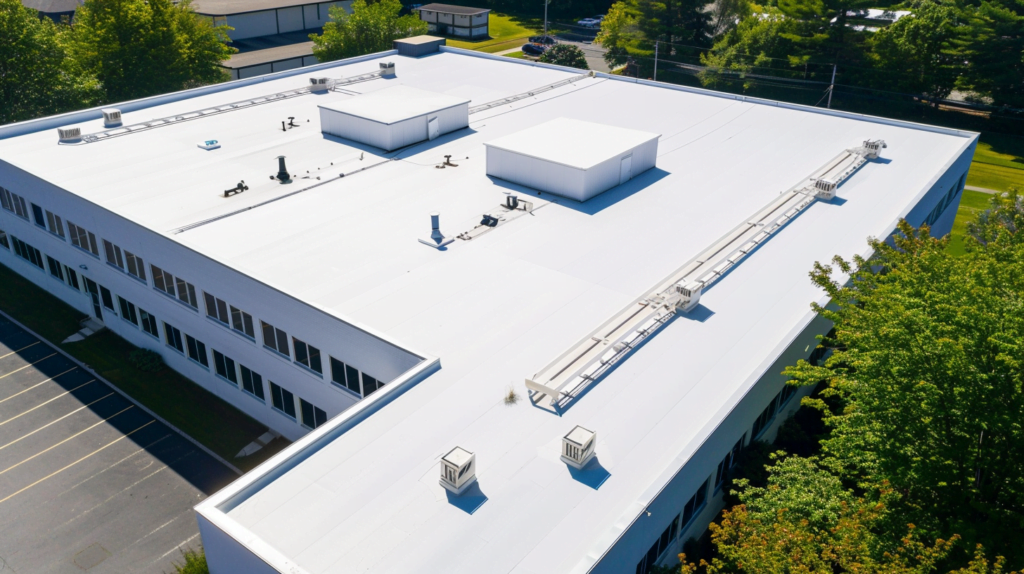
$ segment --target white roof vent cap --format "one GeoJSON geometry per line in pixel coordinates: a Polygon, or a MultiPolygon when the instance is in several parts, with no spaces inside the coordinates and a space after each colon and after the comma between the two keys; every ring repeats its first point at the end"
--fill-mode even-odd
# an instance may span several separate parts
{"type": "Polygon", "coordinates": [[[457,446],[441,458],[440,471],[440,485],[455,495],[460,495],[472,484],[476,481],[475,454],[457,446]]]}
{"type": "Polygon", "coordinates": [[[107,128],[117,127],[122,125],[122,115],[120,110],[115,108],[108,108],[102,110],[104,125],[107,128]]]}
{"type": "Polygon", "coordinates": [[[392,62],[380,62],[379,67],[380,73],[382,77],[393,77],[396,75],[395,70],[395,64],[392,62]]]}
{"type": "Polygon", "coordinates": [[[578,425],[563,437],[561,460],[567,464],[577,469],[583,469],[596,454],[596,433],[578,425]]]}
{"type": "Polygon", "coordinates": [[[60,143],[72,143],[81,141],[81,127],[68,127],[66,128],[58,128],[59,139],[60,143]]]}
{"type": "Polygon", "coordinates": [[[323,92],[327,91],[335,85],[335,79],[327,77],[314,77],[310,79],[310,90],[313,92],[323,92]]]}

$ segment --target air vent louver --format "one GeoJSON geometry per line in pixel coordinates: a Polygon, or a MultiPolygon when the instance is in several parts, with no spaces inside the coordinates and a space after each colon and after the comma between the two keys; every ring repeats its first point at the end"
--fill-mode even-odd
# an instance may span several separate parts
{"type": "Polygon", "coordinates": [[[81,141],[81,127],[73,127],[71,128],[58,128],[59,140],[62,143],[71,143],[81,141]]]}

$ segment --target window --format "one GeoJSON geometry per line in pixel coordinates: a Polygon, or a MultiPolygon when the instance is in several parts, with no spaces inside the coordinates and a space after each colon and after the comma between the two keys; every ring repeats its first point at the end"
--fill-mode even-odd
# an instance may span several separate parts
{"type": "Polygon", "coordinates": [[[357,369],[334,358],[330,357],[332,383],[347,389],[363,397],[368,396],[380,388],[384,386],[384,383],[364,373],[360,373],[357,369]]]}
{"type": "Polygon", "coordinates": [[[293,337],[295,353],[295,361],[300,364],[314,371],[319,374],[322,374],[322,368],[320,354],[320,350],[298,339],[293,337]]]}
{"type": "Polygon", "coordinates": [[[104,307],[111,311],[117,312],[114,307],[113,298],[111,292],[106,288],[100,285],[100,292],[104,307]]]}
{"type": "Polygon", "coordinates": [[[138,327],[139,324],[135,306],[123,298],[118,295],[118,300],[122,318],[138,327]]]}
{"type": "Polygon", "coordinates": [[[160,267],[150,264],[154,287],[162,292],[171,296],[176,298],[176,294],[174,286],[174,278],[171,274],[164,272],[160,267]]]}
{"type": "Polygon", "coordinates": [[[64,276],[62,266],[60,262],[47,255],[46,258],[50,274],[54,277],[64,282],[64,276]]]}
{"type": "Polygon", "coordinates": [[[34,221],[37,226],[45,228],[46,226],[45,218],[41,207],[33,203],[31,205],[33,216],[34,221]]]}
{"type": "Polygon", "coordinates": [[[159,339],[159,333],[156,320],[154,316],[139,307],[139,314],[143,331],[150,335],[159,339]]]}
{"type": "Polygon", "coordinates": [[[0,230],[0,245],[10,250],[10,245],[8,237],[6,233],[2,230],[0,230]]]}
{"type": "Polygon", "coordinates": [[[254,329],[251,315],[232,306],[230,307],[232,328],[237,331],[254,340],[254,329]]]}
{"type": "Polygon", "coordinates": [[[176,278],[177,294],[178,300],[198,310],[198,306],[195,288],[192,284],[187,282],[179,277],[176,278]]]}
{"type": "Polygon", "coordinates": [[[69,267],[65,265],[63,267],[65,276],[65,280],[68,285],[73,288],[80,291],[81,289],[79,281],[77,272],[69,267]]]}
{"type": "Polygon", "coordinates": [[[184,348],[180,331],[176,328],[170,325],[165,322],[164,324],[166,340],[167,345],[175,349],[180,353],[184,354],[184,348]]]}
{"type": "Polygon", "coordinates": [[[187,354],[190,359],[198,363],[204,367],[209,368],[208,358],[206,350],[205,344],[186,334],[186,337],[187,354]]]}
{"type": "Polygon", "coordinates": [[[680,528],[680,533],[684,530],[705,505],[708,485],[708,480],[705,480],[686,504],[681,515],[680,528]]]}
{"type": "Polygon", "coordinates": [[[302,420],[302,424],[310,429],[314,429],[326,422],[327,418],[325,412],[303,399],[300,399],[300,408],[302,420]]]}
{"type": "Polygon", "coordinates": [[[658,557],[666,551],[677,536],[678,530],[678,517],[674,517],[672,521],[665,529],[646,554],[639,562],[636,569],[637,574],[647,574],[653,569],[656,564],[658,557]]]}
{"type": "Polygon", "coordinates": [[[296,418],[294,399],[294,395],[287,390],[272,382],[270,383],[272,398],[272,405],[274,409],[279,411],[293,419],[296,418]]]}
{"type": "Polygon", "coordinates": [[[58,216],[49,211],[46,211],[47,229],[53,234],[60,237],[62,240],[65,239],[65,232],[62,219],[58,216]]]}
{"type": "Polygon", "coordinates": [[[284,355],[290,357],[287,336],[285,332],[265,322],[261,321],[264,342],[264,346],[284,355]]]}
{"type": "Polygon", "coordinates": [[[741,437],[730,451],[726,455],[718,465],[715,478],[714,489],[717,492],[728,477],[728,471],[734,467],[736,463],[736,459],[742,449],[745,437],[741,437]]]}
{"type": "Polygon", "coordinates": [[[224,301],[204,291],[204,297],[207,316],[225,325],[229,325],[228,306],[224,301]]]}
{"type": "Polygon", "coordinates": [[[787,384],[762,412],[754,422],[751,435],[754,439],[758,438],[770,424],[777,412],[795,393],[796,389],[787,384]]]}
{"type": "Polygon", "coordinates": [[[107,263],[115,266],[119,268],[123,271],[124,269],[124,264],[121,249],[117,246],[106,240],[103,240],[107,263]]]}
{"type": "Polygon", "coordinates": [[[146,281],[146,275],[143,259],[125,250],[125,257],[127,264],[128,273],[133,276],[144,282],[146,281]]]}
{"type": "Polygon", "coordinates": [[[777,398],[778,409],[782,409],[796,393],[796,386],[788,384],[786,384],[779,394],[777,398]]]}
{"type": "Polygon", "coordinates": [[[0,187],[0,206],[22,218],[28,220],[28,211],[24,198],[15,194],[4,188],[0,187]]]}
{"type": "Polygon", "coordinates": [[[215,361],[215,371],[218,376],[232,383],[237,387],[238,383],[237,372],[234,361],[230,358],[225,356],[218,351],[214,350],[213,352],[215,361]]]}
{"type": "Polygon", "coordinates": [[[12,236],[12,240],[14,248],[15,254],[36,266],[42,270],[44,269],[42,256],[39,250],[25,243],[19,239],[12,236]]]}
{"type": "Polygon", "coordinates": [[[243,365],[240,365],[242,380],[242,387],[244,391],[252,395],[261,401],[265,401],[263,383],[261,375],[251,370],[243,365]]]}
{"type": "Polygon", "coordinates": [[[71,238],[71,242],[74,246],[91,254],[96,257],[99,257],[99,252],[95,235],[69,221],[67,223],[71,238]]]}

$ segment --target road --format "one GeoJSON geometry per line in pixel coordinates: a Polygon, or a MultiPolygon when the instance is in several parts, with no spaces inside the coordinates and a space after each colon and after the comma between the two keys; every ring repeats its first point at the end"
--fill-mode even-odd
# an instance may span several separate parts
{"type": "Polygon", "coordinates": [[[180,548],[200,546],[193,506],[236,477],[234,473],[73,362],[56,349],[0,315],[0,573],[42,574],[87,572],[95,574],[172,572],[172,561],[180,557],[180,548]]]}

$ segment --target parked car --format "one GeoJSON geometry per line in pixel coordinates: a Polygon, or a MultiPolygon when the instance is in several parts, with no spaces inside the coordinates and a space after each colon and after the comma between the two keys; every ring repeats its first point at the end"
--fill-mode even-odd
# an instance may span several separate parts
{"type": "Polygon", "coordinates": [[[554,37],[550,36],[533,36],[529,38],[529,43],[535,44],[548,45],[548,46],[557,44],[558,42],[554,37]]]}
{"type": "Polygon", "coordinates": [[[592,18],[585,18],[578,21],[577,25],[584,27],[591,28],[595,28],[600,25],[600,21],[596,20],[592,18]]]}
{"type": "Polygon", "coordinates": [[[546,47],[542,45],[528,43],[523,45],[522,51],[525,55],[536,56],[540,56],[546,51],[546,47]]]}

